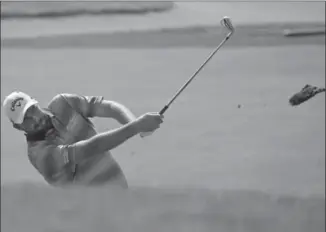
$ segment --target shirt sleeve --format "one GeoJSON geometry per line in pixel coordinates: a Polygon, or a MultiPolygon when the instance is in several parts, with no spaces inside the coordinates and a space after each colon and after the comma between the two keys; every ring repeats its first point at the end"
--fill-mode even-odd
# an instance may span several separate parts
{"type": "Polygon", "coordinates": [[[59,94],[58,97],[64,99],[72,107],[76,110],[80,112],[84,117],[94,117],[94,110],[97,104],[101,104],[104,98],[101,96],[82,96],[75,94],[70,94],[64,93],[66,94],[59,94]]]}

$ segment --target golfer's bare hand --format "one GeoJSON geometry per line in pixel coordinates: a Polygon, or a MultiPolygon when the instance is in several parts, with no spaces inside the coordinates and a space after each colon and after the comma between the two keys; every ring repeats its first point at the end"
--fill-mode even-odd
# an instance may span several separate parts
{"type": "Polygon", "coordinates": [[[139,133],[150,132],[152,132],[158,129],[163,121],[163,116],[158,113],[147,113],[143,115],[136,119],[136,123],[138,130],[139,133]]]}

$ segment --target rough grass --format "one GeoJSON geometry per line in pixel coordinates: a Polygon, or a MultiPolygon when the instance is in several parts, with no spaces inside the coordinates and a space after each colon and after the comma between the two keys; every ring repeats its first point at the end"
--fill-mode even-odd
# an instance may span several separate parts
{"type": "Polygon", "coordinates": [[[96,15],[105,14],[109,15],[120,14],[142,14],[152,12],[160,12],[172,9],[174,4],[171,2],[110,2],[82,2],[75,1],[65,2],[66,1],[56,2],[55,1],[49,2],[45,1],[43,2],[39,1],[29,2],[11,2],[7,1],[1,3],[1,19],[22,18],[47,17],[78,16],[76,15],[96,15]]]}

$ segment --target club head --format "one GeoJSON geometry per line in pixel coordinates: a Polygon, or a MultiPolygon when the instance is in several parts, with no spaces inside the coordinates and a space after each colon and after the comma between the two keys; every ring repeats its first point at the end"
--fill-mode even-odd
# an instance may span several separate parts
{"type": "Polygon", "coordinates": [[[226,28],[232,33],[233,33],[234,29],[234,27],[233,27],[231,19],[229,17],[225,16],[221,21],[221,25],[226,28]]]}

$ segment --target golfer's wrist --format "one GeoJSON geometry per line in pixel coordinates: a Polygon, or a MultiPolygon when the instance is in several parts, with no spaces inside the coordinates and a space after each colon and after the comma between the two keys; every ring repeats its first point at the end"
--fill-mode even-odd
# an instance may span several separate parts
{"type": "Polygon", "coordinates": [[[128,123],[128,124],[130,128],[133,132],[133,133],[137,134],[141,133],[139,122],[139,120],[137,119],[133,120],[132,122],[128,123]]]}

